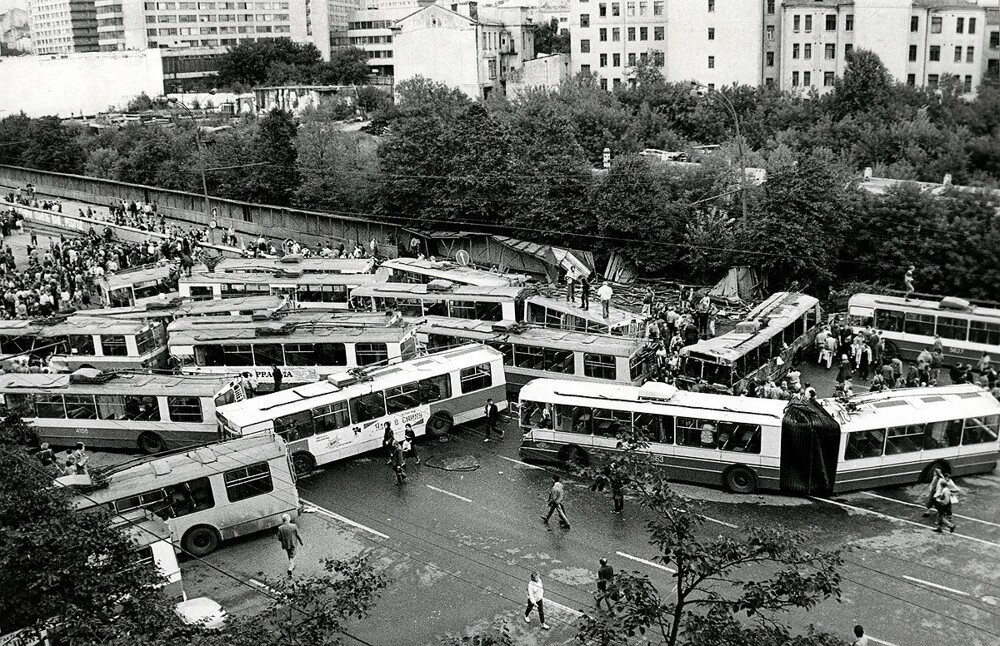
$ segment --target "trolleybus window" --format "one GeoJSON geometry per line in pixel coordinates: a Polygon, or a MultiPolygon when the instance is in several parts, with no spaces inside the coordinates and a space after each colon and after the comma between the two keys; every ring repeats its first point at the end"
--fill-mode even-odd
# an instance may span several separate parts
{"type": "MultiPolygon", "coordinates": [[[[149,353],[155,351],[159,345],[161,345],[154,332],[153,327],[139,332],[136,336],[137,351],[140,355],[149,353]]],[[[157,324],[157,328],[160,328],[159,324],[157,324]]]]}
{"type": "Polygon", "coordinates": [[[156,396],[118,395],[96,395],[96,401],[99,419],[106,420],[160,421],[159,411],[156,396]]]}
{"type": "Polygon", "coordinates": [[[927,336],[934,336],[934,316],[930,315],[905,312],[904,329],[905,333],[927,336]]]}
{"type": "Polygon", "coordinates": [[[617,379],[615,360],[614,356],[608,355],[584,353],[584,372],[585,376],[589,377],[612,380],[617,379]]]}
{"type": "Polygon", "coordinates": [[[993,442],[997,440],[998,436],[998,427],[1000,427],[1000,416],[990,415],[992,416],[976,417],[970,418],[965,421],[965,427],[962,439],[962,444],[966,445],[993,442]]]}
{"type": "Polygon", "coordinates": [[[882,455],[885,442],[886,433],[884,429],[876,429],[849,433],[847,444],[845,451],[845,460],[850,460],[877,457],[882,455]]]}
{"type": "Polygon", "coordinates": [[[669,444],[673,444],[674,440],[674,418],[670,416],[647,413],[636,413],[635,416],[634,426],[643,436],[648,441],[669,444]]]}
{"type": "Polygon", "coordinates": [[[946,339],[965,341],[968,335],[969,322],[965,319],[944,317],[938,317],[937,322],[937,334],[946,339]]]}
{"type": "Polygon", "coordinates": [[[1000,345],[1000,324],[976,320],[970,320],[970,335],[969,340],[970,342],[994,345],[1000,345]]]}
{"type": "Polygon", "coordinates": [[[126,337],[123,335],[101,335],[101,343],[104,356],[128,356],[128,351],[126,343],[126,337]]]}
{"type": "Polygon", "coordinates": [[[358,424],[384,416],[386,413],[384,396],[382,390],[352,398],[350,401],[350,407],[353,423],[358,424]]]}
{"type": "Polygon", "coordinates": [[[490,363],[485,363],[467,368],[463,368],[460,372],[460,377],[461,389],[463,393],[468,393],[484,389],[492,386],[492,377],[490,363]]]}
{"type": "Polygon", "coordinates": [[[63,403],[63,399],[61,395],[39,394],[36,399],[36,416],[42,418],[47,418],[64,419],[66,415],[63,403]]]}
{"type": "Polygon", "coordinates": [[[296,412],[292,414],[276,418],[274,421],[275,432],[289,442],[314,435],[313,412],[308,410],[296,412]]]}
{"type": "Polygon", "coordinates": [[[65,395],[64,397],[68,419],[97,419],[97,412],[93,395],[65,395]]]}
{"type": "Polygon", "coordinates": [[[278,366],[285,365],[283,355],[281,344],[253,344],[253,350],[254,364],[258,366],[278,366]]]}
{"type": "Polygon", "coordinates": [[[71,354],[90,355],[95,355],[95,349],[92,335],[70,335],[68,337],[71,354]]]}
{"type": "Polygon", "coordinates": [[[186,422],[201,423],[203,420],[203,416],[200,399],[195,397],[169,396],[167,401],[170,420],[176,422],[186,422]]]}
{"type": "Polygon", "coordinates": [[[632,419],[632,414],[628,411],[624,411],[605,409],[594,409],[591,417],[592,423],[592,434],[600,436],[610,437],[615,438],[626,429],[631,427],[632,419]]]}
{"type": "Polygon", "coordinates": [[[420,403],[420,395],[419,384],[415,383],[410,383],[399,386],[387,388],[385,391],[386,404],[387,412],[391,414],[417,407],[420,403]]]}
{"type": "Polygon", "coordinates": [[[355,346],[356,359],[358,366],[366,366],[375,364],[388,362],[388,351],[386,343],[357,343],[355,346]]]}
{"type": "Polygon", "coordinates": [[[886,454],[892,454],[907,453],[922,450],[924,430],[922,424],[911,425],[898,427],[892,427],[888,429],[887,435],[886,454]]]}
{"type": "Polygon", "coordinates": [[[269,493],[273,491],[273,484],[269,467],[266,461],[228,471],[223,474],[228,500],[234,502],[269,493]]]}
{"type": "Polygon", "coordinates": [[[439,375],[422,380],[418,383],[419,393],[421,403],[427,404],[448,399],[452,396],[451,383],[448,375],[439,375]]]}
{"type": "Polygon", "coordinates": [[[176,518],[215,507],[214,495],[208,477],[201,477],[183,483],[172,485],[145,493],[117,500],[109,504],[113,511],[120,514],[138,508],[147,509],[164,518],[176,518]]]}
{"type": "Polygon", "coordinates": [[[312,409],[313,424],[314,432],[320,433],[338,429],[344,428],[350,425],[350,419],[348,411],[348,403],[345,401],[339,401],[312,409]]]}

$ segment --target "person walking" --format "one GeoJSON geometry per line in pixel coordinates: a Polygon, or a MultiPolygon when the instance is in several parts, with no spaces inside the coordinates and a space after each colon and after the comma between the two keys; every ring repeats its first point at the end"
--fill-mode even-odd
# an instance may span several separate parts
{"type": "Polygon", "coordinates": [[[280,392],[283,377],[282,373],[280,369],[276,364],[272,368],[272,373],[274,384],[274,392],[280,392]]]}
{"type": "Polygon", "coordinates": [[[942,472],[935,494],[935,507],[937,511],[937,521],[935,529],[933,531],[937,533],[942,533],[945,526],[949,528],[950,533],[954,533],[956,526],[952,519],[953,517],[953,504],[957,502],[957,494],[959,489],[952,480],[950,474],[942,472]]]}
{"type": "Polygon", "coordinates": [[[288,558],[288,564],[287,568],[288,576],[291,577],[295,566],[295,557],[298,545],[304,545],[296,524],[292,522],[289,514],[282,514],[282,523],[278,529],[278,536],[281,546],[285,551],[288,558]]]}
{"type": "Polygon", "coordinates": [[[484,440],[484,443],[489,443],[491,434],[498,434],[500,439],[503,439],[504,435],[504,431],[500,430],[498,432],[497,426],[499,419],[499,411],[492,398],[488,398],[484,410],[486,420],[488,425],[487,432],[487,436],[484,440]]]}
{"type": "Polygon", "coordinates": [[[409,423],[405,425],[404,438],[409,444],[409,452],[415,459],[415,464],[420,464],[420,458],[417,453],[415,446],[415,432],[409,423]]]}
{"type": "Polygon", "coordinates": [[[614,586],[614,571],[613,567],[609,565],[606,557],[599,560],[600,566],[598,570],[597,592],[595,596],[597,609],[600,609],[602,600],[606,603],[609,614],[614,612],[612,604],[615,595],[614,586]]]}
{"type": "Polygon", "coordinates": [[[597,291],[598,296],[600,299],[602,310],[602,316],[605,318],[609,318],[611,300],[614,294],[613,290],[607,281],[604,281],[601,287],[597,291]]]}
{"type": "Polygon", "coordinates": [[[932,479],[929,486],[927,497],[925,503],[925,510],[922,514],[922,517],[929,517],[931,513],[936,511],[934,503],[937,490],[942,474],[942,470],[940,466],[934,466],[933,471],[932,479]]]}
{"type": "Polygon", "coordinates": [[[408,476],[405,471],[405,453],[402,442],[397,441],[393,441],[392,448],[392,462],[394,470],[396,474],[396,485],[403,485],[408,476]]]}
{"type": "Polygon", "coordinates": [[[382,444],[383,448],[386,450],[387,460],[386,464],[389,465],[393,464],[394,449],[395,437],[389,422],[384,422],[384,430],[382,444]]]}
{"type": "Polygon", "coordinates": [[[539,618],[542,629],[549,630],[550,626],[545,622],[543,605],[544,595],[543,585],[538,572],[534,570],[530,576],[527,588],[527,594],[528,598],[524,616],[525,622],[530,624],[531,620],[530,616],[533,609],[537,607],[539,618]]]}
{"type": "Polygon", "coordinates": [[[588,278],[585,276],[580,279],[580,286],[581,308],[586,310],[589,309],[590,283],[588,278]]]}
{"type": "Polygon", "coordinates": [[[613,503],[613,513],[622,515],[624,506],[624,484],[622,476],[616,472],[613,472],[610,477],[610,481],[613,503]]]}
{"type": "Polygon", "coordinates": [[[552,474],[553,484],[548,497],[548,513],[542,516],[543,522],[547,525],[553,513],[557,513],[560,522],[560,526],[565,529],[569,529],[570,525],[565,512],[563,503],[565,496],[564,487],[558,474],[552,474]]]}
{"type": "Polygon", "coordinates": [[[852,642],[852,646],[869,646],[869,638],[865,635],[864,628],[860,625],[855,625],[854,630],[855,640],[852,642]]]}

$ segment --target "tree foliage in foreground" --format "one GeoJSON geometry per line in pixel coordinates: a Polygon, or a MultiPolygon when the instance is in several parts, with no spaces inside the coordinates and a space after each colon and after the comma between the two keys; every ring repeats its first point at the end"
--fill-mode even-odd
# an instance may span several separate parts
{"type": "Polygon", "coordinates": [[[706,536],[697,504],[671,490],[661,467],[649,458],[647,438],[638,429],[627,429],[619,436],[623,450],[608,458],[602,466],[584,469],[584,474],[597,479],[620,478],[655,517],[646,525],[650,544],[658,552],[653,560],[675,569],[672,589],[659,590],[647,576],[636,571],[615,573],[618,597],[615,614],[592,614],[581,619],[577,639],[582,645],[625,646],[640,635],[667,646],[765,646],[777,643],[826,646],[840,643],[835,638],[817,633],[796,636],[780,621],[783,613],[796,610],[809,610],[825,599],[840,599],[840,552],[811,549],[812,536],[780,527],[750,527],[736,536],[706,536]]]}

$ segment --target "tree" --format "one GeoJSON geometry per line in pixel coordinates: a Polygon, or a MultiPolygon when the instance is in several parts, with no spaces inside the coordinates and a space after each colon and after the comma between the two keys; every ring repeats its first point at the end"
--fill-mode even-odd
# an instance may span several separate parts
{"type": "Polygon", "coordinates": [[[296,134],[297,165],[302,180],[295,193],[295,203],[307,208],[361,213],[369,211],[375,200],[375,192],[378,179],[377,143],[374,137],[362,132],[343,132],[337,128],[335,122],[327,119],[317,110],[310,109],[302,114],[302,123],[296,134]]]}
{"type": "Polygon", "coordinates": [[[540,25],[535,32],[534,43],[535,47],[534,54],[536,56],[540,54],[570,54],[570,35],[568,30],[564,29],[560,29],[558,19],[553,17],[550,22],[540,25]]]}
{"type": "Polygon", "coordinates": [[[872,51],[859,49],[847,54],[847,65],[843,77],[837,79],[832,97],[833,110],[836,118],[843,118],[847,116],[868,113],[880,116],[892,111],[894,102],[894,80],[878,56],[872,51]]]}
{"type": "Polygon", "coordinates": [[[263,39],[258,41],[241,41],[238,45],[231,47],[221,59],[218,75],[218,82],[224,86],[238,85],[252,87],[264,84],[269,74],[269,67],[273,64],[284,64],[292,67],[308,70],[320,62],[322,58],[319,51],[312,43],[302,44],[285,39],[263,39]]]}
{"type": "Polygon", "coordinates": [[[369,54],[361,48],[352,46],[334,49],[329,62],[318,64],[313,71],[313,81],[320,84],[339,85],[361,85],[366,83],[369,72],[368,60],[369,54]]]}
{"type": "Polygon", "coordinates": [[[602,465],[585,468],[583,474],[596,480],[595,484],[616,478],[639,497],[641,504],[655,516],[647,525],[649,544],[657,550],[654,560],[675,569],[672,591],[659,591],[645,574],[620,571],[616,574],[616,614],[584,616],[580,621],[577,638],[581,644],[625,646],[642,634],[668,646],[683,644],[697,646],[764,646],[789,643],[805,645],[840,644],[835,638],[810,631],[810,635],[794,636],[779,620],[781,613],[796,609],[809,610],[825,599],[840,599],[839,553],[813,549],[808,535],[778,527],[753,527],[742,531],[739,536],[705,536],[697,504],[671,490],[661,467],[649,457],[647,430],[627,427],[619,435],[621,450],[610,455],[602,465]]]}
{"type": "Polygon", "coordinates": [[[22,140],[20,161],[23,165],[42,170],[69,173],[78,173],[83,169],[84,153],[69,125],[64,125],[58,117],[49,116],[36,119],[31,119],[26,130],[19,133],[13,141],[22,140]]]}

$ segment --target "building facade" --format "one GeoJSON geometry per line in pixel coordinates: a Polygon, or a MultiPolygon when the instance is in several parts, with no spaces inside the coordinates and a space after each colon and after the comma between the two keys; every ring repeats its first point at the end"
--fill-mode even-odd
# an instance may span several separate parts
{"type": "Polygon", "coordinates": [[[33,47],[36,54],[60,54],[93,52],[98,51],[98,38],[96,13],[94,0],[31,0],[30,7],[31,30],[33,47]]]}

